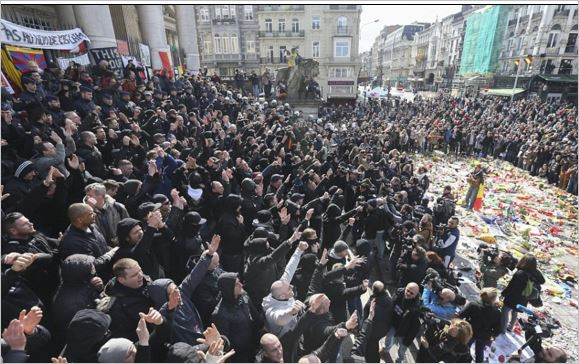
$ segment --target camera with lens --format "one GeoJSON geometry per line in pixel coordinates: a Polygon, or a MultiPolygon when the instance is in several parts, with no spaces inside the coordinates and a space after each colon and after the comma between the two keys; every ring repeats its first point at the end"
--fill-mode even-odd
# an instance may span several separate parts
{"type": "Polygon", "coordinates": [[[449,277],[445,279],[435,270],[429,267],[426,272],[427,273],[422,282],[421,281],[421,286],[425,286],[431,281],[431,289],[434,294],[439,295],[444,288],[451,289],[455,294],[455,299],[452,303],[458,306],[462,306],[466,304],[466,299],[460,292],[458,288],[461,283],[461,278],[462,274],[460,272],[456,274],[452,272],[449,273],[449,277]]]}
{"type": "Polygon", "coordinates": [[[435,240],[441,239],[447,232],[449,229],[447,224],[443,223],[442,223],[434,226],[434,232],[435,240]]]}
{"type": "Polygon", "coordinates": [[[492,247],[486,244],[481,243],[477,249],[477,253],[483,253],[482,264],[489,265],[495,264],[495,258],[502,253],[506,257],[504,266],[510,270],[515,270],[518,263],[518,260],[515,258],[508,252],[503,251],[501,252],[496,246],[492,247]]]}
{"type": "Polygon", "coordinates": [[[539,318],[533,315],[529,315],[527,319],[520,318],[518,321],[525,334],[525,338],[526,342],[521,349],[528,345],[534,353],[536,355],[543,351],[542,343],[542,339],[551,337],[553,334],[553,330],[562,327],[558,320],[550,318],[539,318]]]}

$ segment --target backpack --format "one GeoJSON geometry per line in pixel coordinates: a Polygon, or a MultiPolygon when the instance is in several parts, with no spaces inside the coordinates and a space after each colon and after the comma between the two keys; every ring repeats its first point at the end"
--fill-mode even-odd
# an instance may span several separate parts
{"type": "Polygon", "coordinates": [[[537,284],[531,279],[527,279],[526,286],[522,292],[522,296],[527,299],[530,304],[535,307],[542,307],[542,301],[540,296],[541,292],[541,287],[537,284]]]}

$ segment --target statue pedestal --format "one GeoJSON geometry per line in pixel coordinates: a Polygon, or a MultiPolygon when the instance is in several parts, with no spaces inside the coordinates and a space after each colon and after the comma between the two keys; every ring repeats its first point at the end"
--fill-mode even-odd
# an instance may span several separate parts
{"type": "Polygon", "coordinates": [[[320,106],[323,102],[322,100],[310,98],[304,99],[306,98],[295,98],[289,97],[281,102],[287,103],[296,111],[302,111],[305,116],[312,114],[314,117],[318,117],[318,111],[320,106]]]}

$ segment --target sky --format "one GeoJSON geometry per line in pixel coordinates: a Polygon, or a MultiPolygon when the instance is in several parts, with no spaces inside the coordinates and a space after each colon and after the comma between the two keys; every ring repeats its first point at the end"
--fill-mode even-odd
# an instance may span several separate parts
{"type": "Polygon", "coordinates": [[[406,25],[415,21],[424,22],[434,22],[438,16],[439,20],[448,15],[461,11],[461,5],[363,5],[361,16],[361,29],[360,52],[364,52],[370,50],[374,41],[384,26],[397,24],[406,25]],[[380,20],[375,23],[371,23],[377,19],[380,20]]]}

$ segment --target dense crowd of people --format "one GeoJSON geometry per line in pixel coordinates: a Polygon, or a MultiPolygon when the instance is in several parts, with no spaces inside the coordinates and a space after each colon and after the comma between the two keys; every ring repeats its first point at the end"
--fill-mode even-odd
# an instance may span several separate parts
{"type": "MultiPolygon", "coordinates": [[[[520,260],[510,284],[500,293],[495,289],[497,280],[508,272],[509,257],[502,254],[490,260],[482,252],[481,302],[462,302],[454,284],[453,263],[460,240],[459,218],[455,216],[456,195],[448,185],[441,196],[431,199],[429,170],[414,163],[412,154],[440,149],[447,153],[499,157],[572,193],[577,193],[577,106],[526,99],[514,103],[492,98],[439,98],[387,104],[373,101],[352,107],[323,105],[317,117],[306,115],[269,95],[259,98],[259,77],[252,75],[252,91],[200,73],[175,79],[169,72],[158,72],[148,82],[131,62],[119,78],[104,61],[90,70],[73,63],[65,72],[50,62],[46,71],[35,67],[21,77],[22,91],[16,98],[2,91],[2,357],[5,362],[46,361],[61,362],[378,362],[382,356],[380,342],[385,337],[385,353],[396,343],[398,361],[403,361],[412,342],[419,342],[418,362],[471,362],[470,345],[476,346],[476,361],[482,361],[485,342],[516,325],[518,305],[536,303],[543,279],[532,254],[520,260]],[[503,297],[503,309],[498,308],[499,296],[503,297]],[[360,296],[370,296],[364,305],[360,296]]],[[[533,347],[539,361],[564,361],[567,355],[558,348],[533,347]]],[[[483,181],[479,167],[468,177],[472,187],[483,181]]]]}

